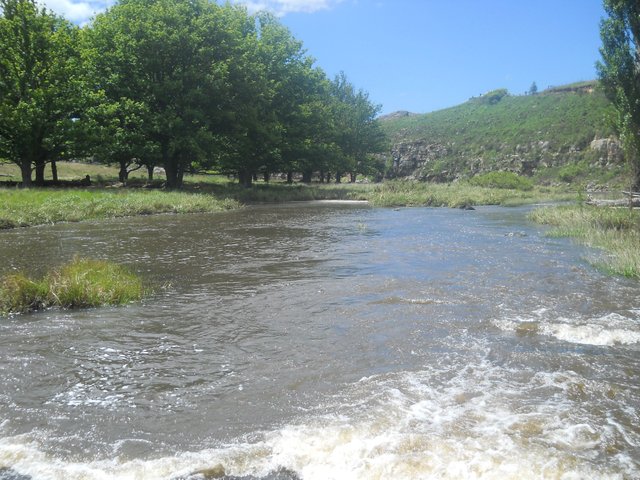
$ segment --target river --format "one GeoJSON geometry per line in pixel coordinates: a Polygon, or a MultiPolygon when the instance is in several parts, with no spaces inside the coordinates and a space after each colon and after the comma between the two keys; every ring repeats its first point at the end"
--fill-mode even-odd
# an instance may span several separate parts
{"type": "Polygon", "coordinates": [[[198,470],[232,479],[640,479],[640,292],[638,282],[601,274],[585,260],[599,253],[575,245],[569,240],[544,237],[543,228],[526,221],[526,208],[481,207],[474,211],[423,208],[377,209],[359,205],[309,203],[247,209],[212,215],[165,215],[19,229],[0,233],[0,274],[18,268],[35,275],[76,255],[116,260],[140,274],[154,291],[139,304],[75,311],[57,309],[0,319],[0,479],[196,479],[198,470]]]}

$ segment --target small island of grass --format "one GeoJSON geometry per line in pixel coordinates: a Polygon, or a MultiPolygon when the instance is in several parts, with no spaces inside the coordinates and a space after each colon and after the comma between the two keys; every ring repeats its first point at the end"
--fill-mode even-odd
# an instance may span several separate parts
{"type": "Polygon", "coordinates": [[[31,279],[23,273],[12,273],[0,278],[0,314],[21,313],[54,307],[69,308],[84,308],[108,305],[121,305],[141,299],[144,292],[141,279],[120,265],[100,260],[77,258],[68,263],[51,271],[41,279],[31,279]]]}

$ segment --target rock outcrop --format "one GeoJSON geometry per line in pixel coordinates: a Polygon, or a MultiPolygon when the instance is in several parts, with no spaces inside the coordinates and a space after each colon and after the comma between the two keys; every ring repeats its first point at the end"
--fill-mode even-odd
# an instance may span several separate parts
{"type": "Polygon", "coordinates": [[[387,178],[398,178],[433,181],[453,181],[460,178],[497,170],[508,171],[522,175],[534,175],[540,168],[559,167],[586,159],[592,167],[612,168],[625,162],[620,141],[614,137],[594,139],[585,149],[575,146],[561,149],[555,148],[548,139],[519,144],[515,148],[500,144],[491,149],[487,148],[477,152],[466,151],[454,143],[448,144],[432,143],[426,140],[400,141],[392,144],[389,162],[391,166],[387,173],[387,178]]]}
{"type": "Polygon", "coordinates": [[[597,162],[600,166],[607,167],[620,164],[623,162],[624,158],[622,147],[619,140],[613,136],[608,138],[594,139],[590,144],[590,149],[597,154],[597,162]]]}

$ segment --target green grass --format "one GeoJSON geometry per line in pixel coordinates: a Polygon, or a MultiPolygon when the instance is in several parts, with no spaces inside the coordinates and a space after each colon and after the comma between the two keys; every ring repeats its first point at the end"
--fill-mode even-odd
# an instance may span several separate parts
{"type": "Polygon", "coordinates": [[[471,178],[468,182],[472,185],[484,187],[528,191],[532,190],[534,186],[533,182],[529,179],[508,171],[494,171],[471,178]]]}
{"type": "Polygon", "coordinates": [[[582,205],[576,206],[569,206],[547,207],[534,210],[530,215],[531,219],[539,223],[549,225],[553,227],[547,234],[551,236],[575,238],[583,244],[601,249],[604,253],[592,261],[594,265],[610,273],[632,278],[640,278],[640,211],[623,208],[596,207],[582,205]]]}
{"type": "MultiPolygon", "coordinates": [[[[469,176],[476,171],[523,169],[521,173],[532,175],[538,171],[586,161],[593,163],[595,154],[588,148],[594,137],[605,138],[613,133],[611,124],[608,120],[612,111],[611,105],[595,81],[546,90],[536,95],[507,95],[493,102],[480,101],[485,97],[477,97],[457,106],[429,113],[388,119],[380,123],[392,144],[419,142],[443,146],[445,153],[425,166],[425,170],[415,174],[427,178],[446,172],[448,178],[469,176]]],[[[565,179],[572,181],[573,177],[598,182],[605,169],[599,167],[562,172],[565,179]]]]}
{"type": "Polygon", "coordinates": [[[0,314],[21,313],[52,307],[73,308],[83,308],[107,305],[120,305],[140,300],[144,292],[141,279],[123,267],[106,261],[77,258],[71,262],[48,273],[44,278],[34,280],[29,278],[23,273],[12,273],[0,279],[0,314]]]}
{"type": "Polygon", "coordinates": [[[168,192],[155,190],[129,189],[5,189],[0,188],[0,228],[56,223],[66,221],[70,222],[159,213],[180,213],[215,212],[239,207],[238,202],[228,199],[219,199],[210,195],[184,192],[168,192]]]}
{"type": "Polygon", "coordinates": [[[455,155],[461,152],[480,152],[484,150],[513,150],[519,144],[548,140],[554,150],[568,149],[572,146],[585,147],[591,142],[596,134],[601,138],[613,133],[604,118],[612,107],[603,94],[598,88],[592,93],[556,93],[549,91],[531,96],[506,96],[493,105],[472,100],[457,106],[423,115],[406,116],[382,122],[383,128],[393,139],[416,140],[428,138],[430,142],[447,144],[456,141],[452,148],[455,155]]]}
{"type": "Polygon", "coordinates": [[[450,207],[454,208],[479,205],[502,205],[509,206],[555,200],[556,201],[576,198],[575,194],[548,188],[538,188],[527,190],[523,190],[500,188],[492,188],[473,185],[467,182],[460,182],[448,184],[422,183],[407,181],[394,181],[376,185],[364,197],[375,206],[423,206],[450,207]]]}
{"type": "Polygon", "coordinates": [[[449,184],[438,184],[417,182],[389,181],[379,184],[311,184],[258,183],[248,189],[231,182],[189,183],[186,187],[187,191],[179,192],[154,189],[35,189],[0,188],[0,230],[17,227],[162,213],[181,213],[214,212],[237,208],[243,204],[270,203],[317,200],[366,200],[375,206],[438,206],[457,207],[479,205],[517,205],[542,201],[574,199],[576,194],[549,188],[531,188],[516,177],[515,185],[520,188],[496,188],[474,185],[469,182],[460,182],[449,184]]]}

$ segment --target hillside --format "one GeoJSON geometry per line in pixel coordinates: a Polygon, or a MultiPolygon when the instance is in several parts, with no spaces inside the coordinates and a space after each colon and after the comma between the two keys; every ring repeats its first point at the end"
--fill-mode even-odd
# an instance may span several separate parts
{"type": "Polygon", "coordinates": [[[391,141],[390,167],[387,176],[391,178],[414,178],[424,180],[449,181],[495,170],[503,170],[536,177],[543,181],[566,181],[595,179],[604,181],[620,172],[622,158],[618,142],[614,139],[608,117],[611,113],[611,106],[595,82],[583,82],[545,90],[535,95],[511,96],[504,90],[496,90],[454,107],[422,115],[400,112],[381,118],[381,124],[391,141]]]}

